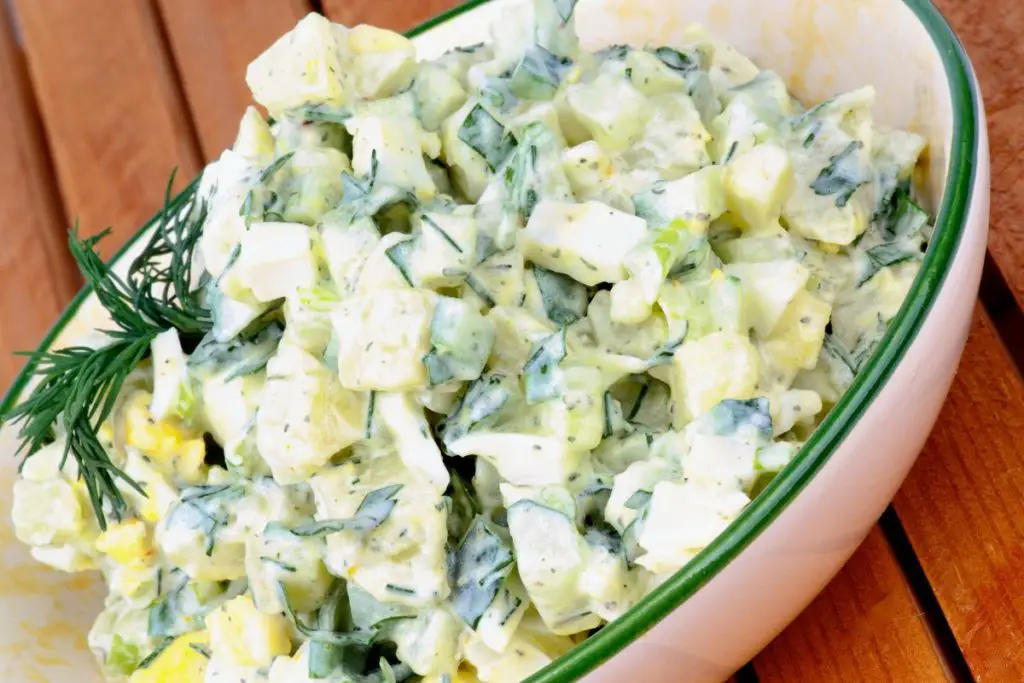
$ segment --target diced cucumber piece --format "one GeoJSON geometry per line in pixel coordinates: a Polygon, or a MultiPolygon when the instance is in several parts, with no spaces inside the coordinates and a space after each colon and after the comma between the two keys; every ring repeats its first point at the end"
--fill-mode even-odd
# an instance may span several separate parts
{"type": "Polygon", "coordinates": [[[448,297],[438,297],[430,325],[430,337],[431,349],[422,360],[427,368],[429,380],[432,385],[441,384],[455,380],[468,381],[478,379],[493,348],[495,333],[493,323],[465,301],[448,297]]]}

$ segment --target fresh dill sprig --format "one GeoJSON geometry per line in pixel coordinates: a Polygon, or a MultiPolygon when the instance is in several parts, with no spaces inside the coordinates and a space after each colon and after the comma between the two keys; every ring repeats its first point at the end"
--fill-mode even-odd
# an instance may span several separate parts
{"type": "Polygon", "coordinates": [[[140,485],[112,462],[96,433],[115,407],[119,391],[131,372],[145,359],[155,336],[174,327],[185,337],[197,340],[212,327],[212,315],[195,296],[193,284],[194,255],[207,214],[206,203],[197,196],[194,183],[177,202],[171,200],[172,175],[166,193],[164,206],[157,218],[153,235],[122,277],[100,259],[96,246],[110,231],[82,239],[74,227],[69,233],[69,247],[86,283],[109,314],[115,327],[104,331],[111,341],[98,348],[79,346],[29,353],[32,373],[40,379],[28,398],[0,417],[0,423],[21,422],[19,452],[26,460],[52,441],[58,423],[67,437],[61,469],[69,456],[74,457],[101,529],[105,529],[107,513],[120,521],[127,505],[118,486],[118,480],[145,495],[140,485]]]}

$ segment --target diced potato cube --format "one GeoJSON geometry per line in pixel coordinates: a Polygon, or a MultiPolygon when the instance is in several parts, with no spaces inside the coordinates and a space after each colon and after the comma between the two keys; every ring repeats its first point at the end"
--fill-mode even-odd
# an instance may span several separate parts
{"type": "Polygon", "coordinates": [[[386,98],[404,90],[411,84],[417,69],[415,49],[411,41],[400,34],[389,30],[367,25],[358,25],[348,30],[348,46],[352,60],[355,88],[360,97],[367,99],[386,98]]]}
{"type": "Polygon", "coordinates": [[[741,281],[745,305],[746,319],[752,326],[759,338],[764,339],[770,335],[790,303],[805,286],[810,276],[810,271],[794,259],[789,261],[773,261],[762,263],[735,263],[724,267],[724,271],[727,275],[737,278],[741,281]]]}
{"type": "Polygon", "coordinates": [[[469,213],[424,212],[418,216],[418,242],[410,261],[411,273],[418,286],[432,288],[457,286],[465,279],[465,275],[476,265],[477,226],[475,218],[469,213]]]}
{"type": "Polygon", "coordinates": [[[382,456],[357,466],[351,462],[321,471],[311,481],[319,519],[345,519],[353,517],[366,496],[385,487],[393,487],[390,498],[395,504],[379,526],[365,533],[355,530],[344,530],[328,535],[325,562],[331,573],[345,578],[380,601],[414,607],[432,606],[445,599],[450,591],[446,570],[447,513],[435,486],[417,469],[408,468],[397,456],[382,456]]]}
{"type": "Polygon", "coordinates": [[[562,166],[573,192],[577,197],[589,193],[597,192],[608,180],[613,175],[614,171],[611,159],[595,140],[591,140],[565,150],[562,154],[562,166]]]}
{"type": "Polygon", "coordinates": [[[813,423],[814,418],[821,412],[823,405],[821,396],[815,391],[803,389],[793,389],[775,393],[769,397],[770,412],[772,417],[773,432],[776,436],[786,433],[799,423],[813,423]]]}
{"type": "Polygon", "coordinates": [[[810,370],[815,366],[822,347],[825,331],[831,312],[830,304],[818,297],[804,290],[799,290],[794,298],[778,321],[771,335],[763,342],[762,349],[766,357],[770,359],[772,366],[793,375],[800,369],[810,370]]]}
{"type": "Polygon", "coordinates": [[[706,486],[695,482],[677,483],[664,480],[655,485],[649,505],[647,517],[642,526],[638,543],[646,552],[636,562],[657,574],[675,571],[681,567],[718,536],[749,502],[749,498],[741,491],[706,486]]]}
{"type": "Polygon", "coordinates": [[[325,104],[336,108],[347,104],[351,98],[351,86],[342,80],[349,71],[345,63],[347,46],[340,46],[336,39],[339,34],[328,20],[318,13],[310,13],[300,20],[294,29],[280,38],[248,66],[246,80],[255,100],[275,115],[303,105],[325,104]]]}
{"type": "Polygon", "coordinates": [[[662,179],[675,179],[711,164],[707,146],[711,139],[691,98],[684,92],[660,95],[650,99],[646,105],[649,114],[634,142],[621,152],[620,157],[630,168],[647,171],[662,179]]]}
{"type": "Polygon", "coordinates": [[[500,433],[481,431],[471,433],[449,444],[448,449],[452,454],[462,456],[475,455],[485,459],[496,467],[504,480],[517,485],[538,485],[565,484],[570,476],[579,470],[582,460],[582,451],[569,448],[565,438],[559,437],[514,433],[500,433]]]}
{"type": "Polygon", "coordinates": [[[725,179],[726,200],[731,216],[739,226],[752,231],[764,230],[776,224],[781,213],[782,207],[792,192],[795,183],[792,163],[786,150],[774,144],[762,144],[731,161],[726,170],[725,179]]]}
{"type": "Polygon", "coordinates": [[[449,484],[449,476],[437,444],[431,435],[422,406],[415,404],[411,395],[407,393],[382,392],[375,397],[375,414],[389,430],[394,440],[400,457],[407,467],[418,469],[437,489],[438,494],[442,494],[449,484]]]}
{"type": "Polygon", "coordinates": [[[623,262],[626,254],[644,238],[647,232],[645,220],[594,201],[577,204],[543,201],[535,207],[526,227],[520,236],[524,253],[527,259],[545,268],[568,275],[581,283],[592,286],[602,282],[618,282],[626,278],[627,273],[623,262]]]}
{"type": "Polygon", "coordinates": [[[266,167],[273,161],[275,153],[275,140],[267,122],[256,108],[251,106],[246,109],[241,120],[237,137],[232,147],[233,151],[247,158],[254,164],[260,167],[266,167]]]}
{"type": "Polygon", "coordinates": [[[549,630],[558,635],[568,635],[589,629],[600,622],[600,618],[590,612],[589,598],[579,590],[579,580],[585,565],[587,547],[573,521],[561,512],[527,499],[511,504],[508,509],[508,525],[517,553],[517,566],[520,576],[537,610],[549,630]]]}
{"type": "Polygon", "coordinates": [[[685,220],[689,229],[697,234],[705,234],[711,222],[727,211],[723,188],[725,173],[722,167],[716,165],[703,168],[675,180],[659,182],[633,197],[636,213],[654,227],[667,226],[675,220],[685,220]]]}
{"type": "Polygon", "coordinates": [[[241,249],[235,269],[241,282],[250,289],[259,301],[269,301],[284,298],[298,289],[314,286],[317,275],[317,269],[312,249],[310,227],[297,223],[268,223],[252,223],[249,230],[244,232],[241,238],[241,249]]]}
{"type": "Polygon", "coordinates": [[[750,398],[753,394],[759,375],[760,361],[757,351],[745,335],[728,332],[715,332],[693,341],[687,341],[674,353],[673,364],[672,393],[676,403],[676,427],[684,423],[686,418],[693,418],[703,414],[717,403],[726,398],[743,399],[750,398]]]}
{"type": "Polygon", "coordinates": [[[362,438],[365,431],[365,397],[343,388],[330,370],[320,361],[298,347],[282,344],[267,366],[267,377],[256,419],[258,450],[271,469],[276,480],[283,484],[297,483],[305,480],[340,450],[362,438]]]}
{"type": "Polygon", "coordinates": [[[191,386],[184,355],[177,330],[172,328],[156,336],[151,345],[151,349],[154,377],[154,388],[150,411],[154,419],[163,420],[172,416],[184,419],[190,415],[195,403],[195,395],[191,386]]]}
{"type": "Polygon", "coordinates": [[[209,659],[193,646],[203,646],[209,642],[208,633],[204,630],[187,633],[176,638],[145,668],[135,670],[129,679],[129,683],[204,683],[209,659]]]}
{"type": "Polygon", "coordinates": [[[321,225],[321,244],[332,281],[340,293],[347,294],[355,290],[360,274],[374,249],[381,240],[370,218],[350,226],[321,225]]]}
{"type": "Polygon", "coordinates": [[[646,96],[650,97],[672,92],[681,92],[687,89],[687,85],[680,73],[672,70],[652,52],[645,50],[630,50],[625,61],[630,80],[634,87],[646,96]]]}
{"type": "Polygon", "coordinates": [[[495,330],[495,339],[488,365],[491,370],[509,373],[519,373],[528,359],[535,344],[542,339],[549,336],[555,331],[550,323],[541,320],[522,308],[506,306],[497,306],[488,311],[487,318],[493,322],[495,330]]]}
{"type": "Polygon", "coordinates": [[[429,351],[429,329],[436,297],[423,291],[407,290],[384,290],[356,296],[341,303],[332,318],[338,339],[338,371],[342,385],[349,389],[404,391],[427,386],[427,374],[421,358],[429,351]]]}
{"type": "Polygon", "coordinates": [[[796,148],[791,152],[795,174],[795,189],[783,205],[782,216],[790,232],[804,238],[841,246],[850,244],[866,230],[875,208],[875,198],[872,189],[868,153],[864,144],[845,135],[827,121],[821,128],[814,146],[810,149],[796,148]]]}
{"type": "Polygon", "coordinates": [[[435,134],[423,131],[418,120],[412,115],[395,106],[394,111],[373,111],[365,114],[354,116],[345,123],[352,136],[353,154],[352,164],[356,175],[367,176],[374,172],[374,159],[376,159],[375,181],[413,190],[423,199],[431,198],[436,192],[436,187],[426,165],[424,154],[435,158],[438,154],[440,142],[435,134]]]}
{"type": "Polygon", "coordinates": [[[232,599],[216,608],[205,620],[209,631],[211,648],[216,657],[224,656],[240,667],[268,667],[276,656],[289,654],[291,650],[288,624],[282,614],[267,615],[258,611],[249,596],[243,595],[232,599]]]}
{"type": "Polygon", "coordinates": [[[260,535],[253,535],[246,539],[245,566],[249,587],[258,608],[265,613],[283,612],[281,585],[286,590],[291,606],[298,612],[312,612],[322,605],[334,579],[328,572],[322,560],[326,542],[321,538],[296,536],[285,528],[268,524],[260,535]]]}
{"type": "Polygon", "coordinates": [[[396,645],[397,656],[417,674],[423,676],[453,671],[461,658],[461,637],[465,628],[459,618],[444,608],[436,608],[423,611],[413,618],[398,621],[391,633],[396,645]]]}
{"type": "Polygon", "coordinates": [[[641,132],[647,119],[649,106],[646,98],[628,81],[605,72],[589,83],[581,83],[570,86],[567,92],[567,102],[571,112],[603,149],[613,152],[626,148],[641,132]]]}
{"type": "Polygon", "coordinates": [[[428,63],[422,66],[413,86],[419,117],[425,129],[429,131],[437,131],[443,122],[466,102],[467,94],[458,79],[441,66],[428,63]]]}
{"type": "Polygon", "coordinates": [[[348,245],[358,246],[369,251],[361,263],[351,263],[350,269],[358,274],[354,289],[357,294],[368,295],[378,291],[395,289],[406,290],[412,287],[409,279],[412,275],[411,253],[415,244],[410,236],[400,232],[392,232],[371,243],[364,243],[361,237],[358,241],[347,239],[338,241],[336,246],[341,247],[348,245]],[[407,247],[397,247],[401,243],[406,243],[407,247]]]}

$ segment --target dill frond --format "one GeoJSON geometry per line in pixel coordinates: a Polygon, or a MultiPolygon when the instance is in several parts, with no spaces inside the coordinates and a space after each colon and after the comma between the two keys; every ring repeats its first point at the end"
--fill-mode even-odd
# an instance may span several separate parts
{"type": "Polygon", "coordinates": [[[82,239],[74,227],[69,233],[69,248],[85,280],[111,318],[114,328],[104,331],[111,340],[99,348],[80,346],[30,353],[30,368],[39,381],[27,399],[0,417],[0,423],[19,422],[21,442],[18,452],[27,459],[54,439],[56,425],[67,436],[62,467],[69,456],[75,458],[99,524],[105,530],[107,513],[120,520],[127,505],[117,485],[119,480],[145,495],[144,489],[111,461],[96,433],[113,410],[120,390],[129,374],[149,355],[151,341],[162,331],[175,327],[185,337],[196,341],[212,328],[212,316],[193,292],[194,256],[207,215],[207,205],[197,196],[195,183],[176,201],[171,198],[172,175],[153,235],[122,277],[100,259],[96,246],[110,231],[82,239]]]}

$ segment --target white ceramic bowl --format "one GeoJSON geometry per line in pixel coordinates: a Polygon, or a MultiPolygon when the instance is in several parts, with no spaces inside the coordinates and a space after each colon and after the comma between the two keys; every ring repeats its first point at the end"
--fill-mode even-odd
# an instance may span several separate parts
{"type": "MultiPolygon", "coordinates": [[[[807,605],[855,550],[890,501],[924,443],[947,392],[965,341],[977,292],[986,241],[989,201],[989,163],[984,114],[976,81],[961,46],[929,0],[580,0],[575,13],[581,38],[590,49],[614,43],[673,44],[689,22],[701,22],[766,68],[777,70],[806,103],[869,83],[877,88],[876,120],[926,135],[930,143],[923,191],[938,226],[919,276],[879,350],[798,457],[709,548],[627,614],[537,675],[535,681],[569,681],[586,675],[591,681],[713,681],[725,678],[754,655],[807,605]]],[[[101,604],[103,590],[96,575],[61,575],[34,563],[14,537],[8,513],[16,467],[12,429],[0,433],[0,549],[4,570],[0,579],[0,666],[9,682],[100,681],[84,637],[101,604]]],[[[453,47],[488,40],[487,26],[507,0],[475,0],[412,31],[422,57],[431,57],[453,47]]],[[[67,343],[103,320],[99,306],[83,292],[56,325],[44,345],[67,343]]],[[[26,383],[20,378],[7,399],[14,400],[26,383]]]]}

